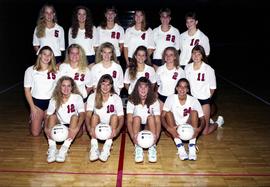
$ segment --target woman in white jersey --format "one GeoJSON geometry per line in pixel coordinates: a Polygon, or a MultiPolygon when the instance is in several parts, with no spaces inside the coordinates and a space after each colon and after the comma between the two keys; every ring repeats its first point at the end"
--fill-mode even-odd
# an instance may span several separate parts
{"type": "Polygon", "coordinates": [[[130,62],[130,66],[127,69],[124,76],[124,83],[125,87],[128,91],[128,94],[132,94],[130,93],[132,92],[137,80],[141,77],[143,76],[149,79],[153,86],[153,88],[156,82],[156,74],[154,69],[151,65],[149,56],[148,55],[147,48],[144,46],[139,46],[135,51],[132,58],[130,62]]]}
{"type": "Polygon", "coordinates": [[[98,45],[100,45],[106,42],[109,42],[114,45],[115,50],[118,61],[120,62],[120,60],[121,54],[123,50],[124,40],[124,30],[122,26],[121,27],[117,18],[117,10],[113,6],[111,7],[107,7],[104,14],[105,19],[103,20],[101,24],[97,29],[97,40],[98,45]]]}
{"type": "Polygon", "coordinates": [[[60,162],[64,162],[66,158],[68,150],[72,142],[75,138],[85,118],[85,107],[82,98],[74,80],[70,77],[66,76],[62,76],[58,81],[53,93],[52,99],[50,101],[49,106],[47,112],[47,118],[45,128],[45,132],[48,139],[48,144],[49,146],[47,154],[48,154],[47,158],[47,162],[50,163],[55,161],[60,162]],[[57,150],[56,142],[51,138],[51,129],[57,124],[64,124],[69,128],[68,134],[68,138],[64,142],[59,150],[57,150]]]}
{"type": "Polygon", "coordinates": [[[115,92],[119,95],[121,90],[124,86],[123,79],[123,71],[117,60],[114,47],[111,43],[107,42],[103,43],[103,45],[102,43],[97,52],[96,59],[96,63],[91,69],[91,82],[90,86],[95,90],[97,86],[99,80],[102,75],[107,74],[111,75],[113,79],[115,92]]]}
{"type": "Polygon", "coordinates": [[[183,32],[180,36],[180,49],[181,53],[180,54],[180,65],[184,70],[184,68],[188,63],[191,57],[191,52],[194,46],[196,45],[200,45],[204,47],[206,55],[208,56],[210,53],[210,46],[208,37],[199,29],[197,28],[198,22],[197,16],[195,12],[188,12],[185,16],[187,31],[183,32]]]}
{"type": "Polygon", "coordinates": [[[152,63],[156,71],[157,69],[157,68],[163,64],[162,61],[162,56],[163,52],[166,47],[175,47],[178,52],[179,50],[179,40],[180,34],[179,30],[171,25],[170,26],[171,16],[171,10],[168,8],[164,8],[159,11],[161,25],[154,29],[153,32],[154,36],[155,50],[153,54],[153,59],[152,63]]]}
{"type": "Polygon", "coordinates": [[[92,66],[95,61],[95,49],[97,45],[96,27],[93,24],[93,22],[90,11],[87,7],[83,6],[77,6],[74,11],[72,17],[72,24],[70,28],[69,27],[68,38],[69,45],[74,44],[78,44],[84,49],[87,59],[87,61],[90,67],[92,66]]]}
{"type": "Polygon", "coordinates": [[[174,94],[175,87],[179,79],[185,77],[185,73],[183,69],[179,66],[179,55],[177,50],[173,47],[166,47],[164,51],[162,56],[162,60],[164,64],[162,66],[158,67],[156,74],[157,78],[158,94],[158,99],[160,103],[161,109],[161,111],[164,103],[165,103],[166,99],[169,95],[174,94]]]}
{"type": "Polygon", "coordinates": [[[38,16],[37,24],[34,31],[33,38],[33,43],[34,49],[38,55],[38,50],[44,46],[48,46],[51,47],[54,53],[54,55],[56,59],[56,63],[58,64],[62,62],[62,53],[65,49],[65,39],[64,32],[63,28],[59,25],[57,23],[56,11],[53,5],[45,4],[41,9],[39,13],[39,18],[38,16]]]}
{"type": "Polygon", "coordinates": [[[91,88],[86,86],[90,83],[90,71],[87,65],[87,60],[84,51],[80,45],[76,44],[71,44],[67,49],[66,57],[64,63],[62,63],[59,67],[59,71],[60,69],[61,76],[68,76],[72,78],[73,78],[77,85],[82,96],[83,96],[84,102],[86,102],[88,94],[90,93],[91,89],[91,88]]]}
{"type": "Polygon", "coordinates": [[[127,125],[129,134],[131,139],[135,146],[135,162],[143,162],[144,158],[143,157],[143,148],[138,145],[137,138],[139,132],[145,129],[149,130],[154,134],[155,142],[148,150],[148,162],[156,162],[157,158],[156,143],[159,138],[160,134],[161,127],[160,116],[160,107],[153,88],[151,82],[145,77],[140,77],[137,81],[133,90],[128,100],[126,114],[127,112],[127,125]]]}
{"type": "Polygon", "coordinates": [[[26,99],[30,107],[30,131],[33,136],[37,136],[41,133],[42,129],[42,122],[44,119],[49,103],[57,78],[57,74],[55,60],[54,55],[52,49],[48,46],[43,46],[39,51],[35,65],[28,67],[24,75],[24,91],[26,99]]]}
{"type": "Polygon", "coordinates": [[[130,27],[125,31],[124,44],[124,55],[126,63],[126,69],[129,65],[131,59],[137,47],[142,45],[146,47],[148,50],[149,57],[151,55],[154,49],[154,46],[153,33],[152,29],[147,26],[145,12],[142,10],[136,10],[135,13],[133,21],[130,27]]]}
{"type": "Polygon", "coordinates": [[[115,93],[113,86],[113,80],[110,74],[104,74],[99,80],[97,87],[96,92],[90,95],[87,101],[87,115],[86,119],[87,123],[87,129],[91,136],[91,148],[89,153],[89,157],[90,161],[94,161],[98,159],[98,158],[102,161],[106,162],[110,155],[110,151],[113,140],[119,133],[124,123],[124,117],[123,106],[121,98],[115,93]],[[95,128],[99,123],[108,124],[112,127],[112,133],[109,139],[106,140],[104,144],[101,152],[99,152],[98,143],[95,132],[95,128]]]}
{"type": "Polygon", "coordinates": [[[196,149],[196,138],[203,129],[205,125],[204,114],[201,106],[198,100],[190,95],[189,94],[190,89],[188,80],[185,78],[181,78],[177,83],[175,90],[175,94],[169,96],[165,102],[161,116],[162,125],[166,128],[173,138],[177,148],[179,157],[182,160],[197,160],[196,149]],[[189,153],[186,152],[184,145],[177,132],[178,125],[179,126],[187,123],[190,124],[194,129],[194,133],[193,137],[189,141],[189,153]]]}
{"type": "Polygon", "coordinates": [[[216,81],[215,72],[213,68],[209,65],[207,64],[208,60],[204,49],[201,45],[197,45],[192,49],[192,53],[191,58],[189,63],[185,68],[186,77],[189,81],[191,89],[191,95],[198,99],[202,106],[205,118],[205,127],[202,133],[206,135],[211,133],[217,129],[217,127],[221,127],[223,125],[224,121],[222,116],[219,116],[216,122],[212,123],[210,123],[210,115],[211,111],[210,110],[211,98],[213,95],[215,91],[216,87],[216,81]]]}

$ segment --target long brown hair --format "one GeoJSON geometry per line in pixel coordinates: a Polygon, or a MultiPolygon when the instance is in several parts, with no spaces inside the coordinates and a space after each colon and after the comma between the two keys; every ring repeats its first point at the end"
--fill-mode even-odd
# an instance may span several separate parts
{"type": "Polygon", "coordinates": [[[58,80],[55,88],[52,95],[52,99],[54,99],[56,103],[56,109],[57,111],[62,104],[63,104],[63,95],[61,91],[61,86],[63,82],[63,81],[67,80],[70,81],[72,88],[71,93],[77,94],[81,95],[75,82],[71,77],[67,76],[64,76],[62,77],[58,80]]]}
{"type": "Polygon", "coordinates": [[[140,9],[136,10],[135,11],[134,16],[131,24],[130,27],[134,26],[136,24],[135,17],[136,12],[141,12],[143,16],[142,27],[141,26],[141,31],[147,31],[149,27],[148,26],[146,19],[146,15],[144,10],[138,10],[140,9]]]}
{"type": "Polygon", "coordinates": [[[110,93],[113,94],[115,94],[115,91],[113,85],[113,79],[110,74],[106,74],[102,75],[98,82],[96,91],[95,102],[95,107],[98,109],[102,108],[103,99],[102,95],[101,86],[102,83],[108,81],[110,83],[111,87],[110,93]]]}
{"type": "Polygon", "coordinates": [[[138,46],[135,51],[132,57],[131,62],[129,68],[129,76],[131,80],[135,80],[136,78],[136,77],[138,70],[138,65],[137,61],[136,56],[139,51],[144,51],[146,55],[146,59],[144,63],[150,66],[151,66],[150,59],[149,54],[148,56],[147,48],[144,46],[138,46]]]}
{"type": "Polygon", "coordinates": [[[93,22],[90,10],[87,7],[83,6],[78,6],[74,9],[72,17],[72,21],[71,32],[72,38],[76,38],[76,37],[78,33],[79,28],[79,24],[77,16],[77,14],[80,9],[85,10],[86,14],[85,27],[85,38],[89,38],[92,39],[93,37],[93,22]]]}
{"type": "Polygon", "coordinates": [[[135,105],[141,104],[141,99],[139,95],[138,87],[142,84],[146,84],[148,87],[149,88],[145,102],[148,108],[157,100],[156,93],[155,93],[152,85],[150,81],[145,77],[140,77],[137,81],[133,90],[130,96],[129,97],[129,101],[135,105]]]}

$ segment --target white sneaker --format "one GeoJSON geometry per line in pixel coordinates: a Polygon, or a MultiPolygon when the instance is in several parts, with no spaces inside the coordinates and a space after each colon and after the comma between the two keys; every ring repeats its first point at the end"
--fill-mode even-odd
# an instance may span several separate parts
{"type": "Polygon", "coordinates": [[[181,143],[178,148],[178,153],[177,153],[179,156],[180,160],[188,160],[188,155],[187,154],[183,143],[181,143]]]}
{"type": "Polygon", "coordinates": [[[222,127],[224,123],[224,118],[222,116],[218,116],[218,119],[217,117],[216,123],[217,123],[219,128],[223,128],[222,127]]]}
{"type": "Polygon", "coordinates": [[[89,152],[89,160],[92,161],[96,161],[99,157],[100,152],[99,154],[99,152],[98,145],[93,145],[92,143],[91,148],[89,152]]]}
{"type": "Polygon", "coordinates": [[[111,146],[105,143],[101,152],[99,156],[99,159],[104,162],[106,162],[107,161],[109,156],[110,156],[110,152],[111,146]]]}
{"type": "Polygon", "coordinates": [[[143,148],[137,145],[135,145],[135,161],[136,163],[143,162],[143,148]]]}
{"type": "Polygon", "coordinates": [[[215,123],[213,119],[211,117],[209,121],[210,124],[214,124],[215,123]]]}
{"type": "Polygon", "coordinates": [[[47,158],[47,162],[50,163],[57,161],[56,160],[57,148],[55,147],[49,147],[48,151],[47,152],[47,156],[48,154],[47,158]]]}
{"type": "Polygon", "coordinates": [[[156,145],[151,146],[148,150],[148,161],[151,162],[157,162],[157,156],[156,145]]]}
{"type": "Polygon", "coordinates": [[[58,152],[58,154],[56,156],[56,161],[59,162],[64,162],[67,155],[67,154],[69,147],[67,147],[63,145],[62,145],[58,152]]]}
{"type": "Polygon", "coordinates": [[[195,161],[197,159],[196,150],[196,144],[189,144],[189,160],[191,160],[195,161]]]}

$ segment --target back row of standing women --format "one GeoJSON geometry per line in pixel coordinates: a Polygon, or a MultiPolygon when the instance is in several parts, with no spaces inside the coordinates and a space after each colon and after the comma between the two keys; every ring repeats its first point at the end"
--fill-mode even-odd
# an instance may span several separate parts
{"type": "MultiPolygon", "coordinates": [[[[55,90],[52,81],[63,77],[61,84],[66,81],[65,76],[72,77],[86,104],[89,93],[96,91],[105,92],[99,79],[108,73],[111,77],[114,90],[119,96],[121,89],[125,86],[129,94],[133,93],[136,82],[140,77],[146,77],[153,86],[157,83],[158,87],[157,92],[161,112],[167,97],[175,93],[175,89],[179,80],[185,76],[190,82],[192,95],[198,99],[201,103],[206,124],[202,134],[208,134],[214,131],[222,122],[218,119],[216,123],[209,124],[210,116],[210,99],[216,88],[216,83],[214,71],[207,63],[207,56],[210,50],[208,38],[196,27],[198,22],[195,13],[187,13],[186,18],[187,31],[180,35],[179,30],[170,25],[171,13],[169,9],[161,9],[160,14],[161,25],[152,31],[146,24],[144,10],[135,11],[134,22],[126,31],[115,21],[117,12],[113,7],[105,10],[105,21],[96,29],[92,22],[88,8],[81,6],[75,8],[72,24],[68,34],[69,42],[64,63],[62,63],[61,52],[65,50],[64,31],[62,27],[57,24],[55,11],[52,5],[46,5],[41,9],[37,26],[34,32],[33,44],[38,55],[37,64],[28,68],[25,74],[25,94],[31,109],[31,116],[32,122],[31,131],[33,135],[39,135],[42,129],[40,124],[47,109],[53,90],[57,92],[57,85],[55,90]],[[48,80],[44,81],[40,79],[31,80],[35,74],[43,70],[47,70],[45,74],[48,80]],[[124,55],[127,68],[124,74],[119,62],[122,51],[124,55]],[[56,61],[59,66],[59,72],[53,64],[51,56],[55,56],[56,61]],[[153,61],[148,57],[153,53],[153,61]],[[37,82],[42,86],[38,89],[37,82]],[[181,51],[179,60],[179,50],[181,51]]],[[[80,117],[72,120],[77,121],[74,126],[70,115],[69,120],[55,119],[50,119],[45,129],[49,141],[48,162],[57,161],[61,162],[65,160],[65,156],[70,145],[78,131],[77,127],[83,123],[83,114],[80,117]],[[50,139],[49,132],[56,121],[70,124],[70,131],[69,140],[65,141],[58,154],[56,154],[55,143],[50,139]]],[[[99,151],[90,149],[90,160],[96,160],[99,151]]],[[[59,103],[55,102],[56,107],[49,107],[46,115],[54,115],[54,109],[59,108],[59,103]]],[[[140,161],[141,150],[136,146],[135,162],[140,161]]],[[[58,86],[59,95],[64,95],[66,85],[58,86]]],[[[94,136],[92,122],[88,122],[88,130],[93,138],[94,136]]],[[[133,132],[134,128],[128,129],[133,141],[137,145],[134,137],[138,134],[133,132]]],[[[75,112],[75,105],[67,105],[69,113],[75,112]]],[[[108,149],[100,159],[106,161],[109,155],[108,149]]],[[[153,132],[158,140],[161,128],[153,132]]],[[[119,127],[115,127],[112,137],[119,133],[119,127]]],[[[95,120],[91,113],[91,120],[95,125],[101,120],[95,120]]],[[[180,159],[186,159],[186,155],[182,150],[180,159]]],[[[91,139],[91,147],[96,147],[96,142],[91,139]]],[[[110,147],[112,143],[106,141],[104,147],[110,147]]],[[[73,88],[73,82],[68,82],[68,86],[73,88]]],[[[174,136],[174,131],[167,127],[167,129],[174,136]]],[[[155,152],[155,147],[151,147],[150,151],[155,152]]],[[[82,108],[78,109],[78,113],[82,113],[82,108]]],[[[152,155],[152,160],[156,161],[156,157],[152,155]]],[[[176,145],[181,145],[177,138],[176,145]]],[[[130,112],[130,104],[126,113],[130,112]]],[[[90,106],[85,108],[93,111],[90,106]]],[[[96,95],[94,101],[98,102],[96,95]]],[[[168,103],[165,108],[169,108],[168,103]]],[[[193,137],[192,145],[195,141],[193,137]]],[[[192,158],[194,159],[194,152],[192,158]]]]}

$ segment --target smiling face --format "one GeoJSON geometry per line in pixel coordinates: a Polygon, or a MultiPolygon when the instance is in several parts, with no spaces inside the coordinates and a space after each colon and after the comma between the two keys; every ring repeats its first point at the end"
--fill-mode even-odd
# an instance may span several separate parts
{"type": "Polygon", "coordinates": [[[71,82],[70,80],[63,80],[63,82],[61,84],[61,92],[64,97],[69,97],[72,91],[72,87],[71,82]]]}
{"type": "Polygon", "coordinates": [[[74,63],[79,62],[80,57],[80,53],[78,48],[74,47],[72,47],[71,49],[70,47],[69,54],[69,58],[71,63],[74,63]]]}
{"type": "Polygon", "coordinates": [[[115,16],[116,18],[116,13],[112,10],[107,10],[106,14],[105,12],[105,17],[108,22],[114,22],[115,16]]]}
{"type": "Polygon", "coordinates": [[[148,87],[147,83],[144,83],[142,81],[138,87],[138,91],[139,95],[142,100],[145,99],[146,99],[149,89],[149,85],[148,87]]]}
{"type": "Polygon", "coordinates": [[[189,87],[187,82],[185,81],[180,81],[176,88],[177,94],[178,92],[178,97],[181,99],[186,98],[186,96],[189,91],[189,87]]]}
{"type": "Polygon", "coordinates": [[[189,17],[186,19],[186,26],[188,30],[192,30],[197,28],[198,21],[193,18],[189,17]]]}
{"type": "Polygon", "coordinates": [[[146,55],[145,51],[141,50],[137,51],[137,52],[135,56],[135,60],[136,58],[137,63],[142,64],[144,63],[147,57],[146,56],[146,55]]]}
{"type": "Polygon", "coordinates": [[[77,13],[77,18],[80,24],[81,23],[85,23],[86,19],[86,11],[83,9],[79,9],[77,13]]]}
{"type": "Polygon", "coordinates": [[[112,50],[109,48],[105,48],[107,47],[103,48],[101,53],[102,59],[104,62],[107,62],[111,61],[112,55],[112,50]]]}
{"type": "Polygon", "coordinates": [[[203,57],[200,51],[196,50],[195,49],[192,53],[192,58],[193,62],[197,63],[201,63],[203,58],[203,57]]]}
{"type": "Polygon", "coordinates": [[[162,12],[160,15],[160,20],[162,25],[169,25],[171,20],[170,14],[169,16],[167,12],[162,12]]]}
{"type": "Polygon", "coordinates": [[[174,64],[174,62],[176,59],[176,57],[173,51],[171,50],[166,50],[164,56],[165,62],[169,64],[174,64]]]}
{"type": "Polygon", "coordinates": [[[51,51],[47,49],[45,49],[41,51],[40,56],[40,62],[45,64],[49,64],[51,62],[52,56],[53,55],[51,51]]]}
{"type": "Polygon", "coordinates": [[[52,7],[48,6],[46,7],[45,8],[44,13],[45,21],[48,22],[53,22],[55,14],[55,13],[52,7]]]}
{"type": "Polygon", "coordinates": [[[100,86],[102,94],[109,94],[111,91],[112,86],[113,86],[110,82],[110,80],[105,79],[101,84],[101,88],[100,86]]]}

